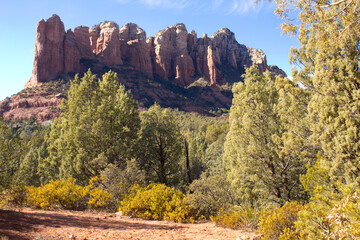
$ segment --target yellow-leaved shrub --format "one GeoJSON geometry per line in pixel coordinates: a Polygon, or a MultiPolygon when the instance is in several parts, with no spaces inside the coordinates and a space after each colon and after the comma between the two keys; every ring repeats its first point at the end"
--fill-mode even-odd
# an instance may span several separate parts
{"type": "Polygon", "coordinates": [[[94,187],[93,181],[94,182],[97,180],[92,179],[89,185],[83,187],[76,184],[75,179],[71,178],[63,180],[52,180],[47,184],[36,187],[32,186],[26,187],[27,197],[28,203],[36,207],[44,209],[51,209],[59,207],[65,209],[78,210],[82,210],[88,208],[96,208],[105,206],[112,199],[112,195],[103,189],[94,187]]]}
{"type": "Polygon", "coordinates": [[[297,235],[294,223],[298,220],[298,213],[303,209],[302,205],[295,201],[293,202],[288,202],[280,208],[273,208],[266,210],[260,218],[259,231],[262,235],[262,239],[267,240],[277,240],[275,239],[284,240],[290,240],[299,239],[299,236],[297,235]]]}
{"type": "Polygon", "coordinates": [[[339,191],[335,191],[325,192],[322,188],[317,188],[314,192],[309,203],[305,205],[303,210],[299,212],[299,218],[295,224],[299,236],[304,240],[317,239],[360,239],[360,189],[354,189],[354,187],[339,183],[337,186],[339,191]]]}
{"type": "Polygon", "coordinates": [[[166,220],[180,222],[189,221],[190,207],[184,202],[184,194],[180,191],[173,188],[168,187],[164,184],[156,183],[152,183],[147,186],[143,187],[136,185],[132,186],[129,190],[129,194],[125,197],[121,203],[121,206],[119,210],[123,211],[124,214],[148,219],[159,220],[166,220]]]}
{"type": "Polygon", "coordinates": [[[209,218],[217,224],[223,227],[229,227],[235,229],[243,227],[250,228],[256,228],[258,224],[260,216],[261,216],[263,209],[261,206],[255,207],[250,206],[247,204],[243,204],[245,205],[237,206],[232,206],[226,210],[222,209],[221,209],[220,213],[215,216],[212,216],[209,218]]]}

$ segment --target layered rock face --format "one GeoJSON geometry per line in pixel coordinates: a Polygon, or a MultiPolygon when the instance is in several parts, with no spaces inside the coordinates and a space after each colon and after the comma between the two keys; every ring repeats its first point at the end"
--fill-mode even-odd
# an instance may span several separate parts
{"type": "Polygon", "coordinates": [[[162,78],[167,80],[171,79],[175,79],[176,82],[182,85],[186,85],[190,83],[189,79],[195,75],[195,71],[193,61],[188,52],[187,44],[188,36],[187,30],[184,24],[176,24],[161,31],[156,34],[154,38],[149,40],[149,47],[152,52],[152,56],[153,70],[155,74],[162,78]]]}
{"type": "Polygon", "coordinates": [[[25,86],[31,86],[35,85],[40,82],[47,81],[51,79],[64,72],[64,47],[65,29],[63,24],[60,19],[57,15],[54,15],[46,21],[42,20],[38,23],[36,33],[35,52],[35,56],[33,69],[32,76],[25,86]]]}
{"type": "Polygon", "coordinates": [[[106,69],[116,70],[129,66],[151,79],[158,77],[182,86],[187,86],[202,76],[211,85],[227,83],[231,77],[239,80],[244,68],[256,64],[261,71],[269,70],[280,75],[286,75],[282,70],[274,66],[268,66],[265,55],[261,50],[249,48],[237,42],[234,34],[229,29],[223,28],[210,37],[205,34],[199,39],[195,31],[188,32],[184,24],[176,24],[157,33],[154,37],[146,38],[146,32],[135,24],[131,23],[125,25],[121,28],[114,22],[108,21],[91,28],[81,26],[65,32],[64,25],[58,15],[53,15],[46,21],[42,20],[38,23],[35,47],[35,54],[33,72],[30,79],[24,87],[31,87],[54,79],[60,75],[85,72],[90,67],[94,72],[106,69]]]}

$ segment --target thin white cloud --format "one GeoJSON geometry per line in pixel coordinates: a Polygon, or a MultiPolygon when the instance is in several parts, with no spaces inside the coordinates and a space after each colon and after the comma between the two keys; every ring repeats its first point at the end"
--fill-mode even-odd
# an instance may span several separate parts
{"type": "Polygon", "coordinates": [[[253,11],[257,12],[260,11],[262,3],[256,5],[253,1],[249,0],[233,0],[231,6],[230,10],[227,12],[230,14],[239,14],[246,13],[252,11],[253,13],[253,11]]]}
{"type": "Polygon", "coordinates": [[[190,0],[138,0],[139,2],[144,3],[150,6],[154,6],[159,7],[157,6],[168,8],[182,9],[190,5],[192,1],[190,0]]]}
{"type": "Polygon", "coordinates": [[[213,0],[212,3],[213,7],[215,8],[221,6],[223,4],[224,0],[213,0]]]}
{"type": "MultiPolygon", "coordinates": [[[[211,10],[228,14],[244,14],[251,11],[255,11],[258,12],[261,8],[261,4],[255,5],[253,0],[132,0],[152,7],[161,7],[165,8],[178,9],[180,10],[188,8],[200,10],[201,9],[205,11],[211,10]]],[[[120,3],[126,3],[131,2],[130,0],[116,0],[120,3]]]]}

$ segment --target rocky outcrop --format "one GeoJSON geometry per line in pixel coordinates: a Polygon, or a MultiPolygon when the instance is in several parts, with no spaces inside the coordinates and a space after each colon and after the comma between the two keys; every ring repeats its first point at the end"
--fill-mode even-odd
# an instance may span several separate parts
{"type": "Polygon", "coordinates": [[[87,58],[92,58],[94,57],[94,53],[92,51],[90,43],[90,32],[88,27],[84,26],[79,26],[74,29],[74,33],[77,45],[77,49],[78,48],[80,52],[82,57],[87,58]]]}
{"type": "Polygon", "coordinates": [[[52,15],[47,21],[41,20],[37,25],[35,47],[35,54],[33,70],[30,80],[26,83],[25,87],[29,87],[45,81],[51,80],[60,74],[64,73],[64,46],[65,30],[64,25],[60,19],[57,15],[52,15]]]}
{"type": "Polygon", "coordinates": [[[77,43],[75,33],[70,30],[68,30],[65,36],[64,42],[63,47],[64,45],[63,53],[64,51],[64,69],[63,73],[74,73],[79,72],[82,70],[80,66],[80,61],[82,54],[79,48],[77,43]]]}
{"type": "Polygon", "coordinates": [[[95,49],[94,53],[97,55],[104,64],[110,67],[115,67],[123,64],[121,56],[120,42],[119,37],[119,25],[114,22],[108,21],[95,26],[93,32],[97,33],[96,37],[96,42],[92,43],[97,45],[91,49],[95,49]]]}
{"type": "Polygon", "coordinates": [[[154,73],[164,79],[175,79],[175,82],[181,85],[187,85],[193,82],[189,79],[195,75],[195,71],[193,61],[189,55],[187,46],[188,36],[187,30],[184,24],[176,24],[161,31],[156,34],[154,38],[153,43],[150,47],[154,49],[155,55],[153,61],[153,65],[154,73]]]}
{"type": "Polygon", "coordinates": [[[150,50],[146,41],[146,32],[133,23],[128,23],[121,28],[119,32],[119,36],[121,43],[122,54],[124,62],[132,66],[137,70],[143,73],[150,78],[153,78],[153,73],[151,60],[150,55],[150,50]]]}
{"type": "Polygon", "coordinates": [[[268,70],[276,75],[278,75],[283,77],[287,77],[286,73],[283,70],[278,67],[274,65],[268,65],[267,68],[268,70]]]}
{"type": "Polygon", "coordinates": [[[269,70],[277,74],[284,75],[283,71],[275,67],[267,65],[266,56],[261,50],[247,47],[238,43],[235,38],[235,34],[226,28],[221,29],[209,38],[205,33],[200,39],[194,31],[188,32],[184,24],[177,24],[160,31],[153,37],[146,39],[146,32],[135,24],[131,23],[124,25],[121,29],[115,22],[107,21],[91,28],[80,26],[66,32],[63,23],[57,15],[52,15],[47,21],[41,20],[37,25],[33,74],[24,87],[31,87],[54,79],[58,76],[83,72],[90,68],[95,72],[101,72],[108,69],[119,70],[129,67],[142,73],[150,79],[157,77],[181,86],[188,86],[198,79],[203,77],[210,85],[223,84],[240,80],[245,68],[255,64],[263,71],[269,70]]]}
{"type": "Polygon", "coordinates": [[[24,90],[0,102],[0,114],[6,121],[35,119],[40,122],[53,119],[59,115],[61,100],[66,97],[69,86],[69,81],[75,73],[82,73],[90,69],[99,76],[111,69],[118,73],[120,83],[130,90],[133,98],[137,100],[142,107],[149,107],[156,102],[165,107],[179,108],[179,110],[210,115],[230,108],[232,100],[232,94],[229,87],[224,84],[240,81],[245,68],[255,64],[262,71],[268,70],[278,75],[287,76],[282,70],[275,66],[267,65],[266,56],[262,50],[250,48],[237,42],[235,38],[235,34],[226,28],[221,29],[209,38],[205,33],[200,38],[194,30],[188,32],[184,24],[176,24],[158,32],[155,36],[147,38],[145,31],[133,23],[129,23],[120,28],[116,23],[107,21],[91,28],[81,26],[65,31],[64,25],[57,15],[53,15],[47,20],[42,20],[38,23],[36,33],[34,66],[31,78],[26,84],[24,90]],[[60,75],[62,81],[53,81],[60,75]]]}
{"type": "Polygon", "coordinates": [[[61,103],[62,97],[57,97],[52,93],[44,91],[28,91],[26,89],[21,92],[11,97],[6,99],[0,103],[0,116],[6,121],[19,121],[33,118],[39,122],[42,122],[48,120],[52,120],[60,115],[60,111],[59,107],[61,103]]]}

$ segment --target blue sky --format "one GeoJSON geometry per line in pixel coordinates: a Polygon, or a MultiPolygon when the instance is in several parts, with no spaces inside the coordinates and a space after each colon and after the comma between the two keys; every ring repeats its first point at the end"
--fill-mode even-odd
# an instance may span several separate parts
{"type": "Polygon", "coordinates": [[[297,39],[286,36],[282,36],[280,26],[282,20],[273,14],[275,7],[274,3],[265,2],[259,5],[254,6],[250,0],[103,0],[99,1],[91,0],[63,0],[59,1],[49,0],[0,0],[0,29],[1,33],[0,42],[0,100],[21,91],[26,81],[30,78],[33,64],[34,52],[35,34],[37,22],[42,19],[47,19],[54,13],[58,14],[64,23],[67,29],[82,25],[91,27],[101,22],[108,20],[115,21],[121,26],[129,22],[135,23],[146,31],[148,37],[169,26],[178,23],[184,23],[189,32],[194,29],[200,38],[204,32],[210,36],[221,28],[226,27],[235,33],[237,41],[250,47],[262,49],[267,56],[268,64],[277,65],[290,75],[291,69],[288,59],[290,48],[298,45],[297,39]]]}

